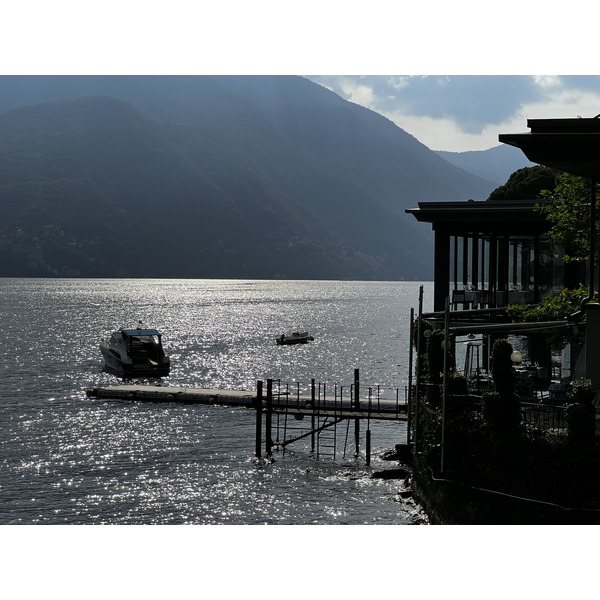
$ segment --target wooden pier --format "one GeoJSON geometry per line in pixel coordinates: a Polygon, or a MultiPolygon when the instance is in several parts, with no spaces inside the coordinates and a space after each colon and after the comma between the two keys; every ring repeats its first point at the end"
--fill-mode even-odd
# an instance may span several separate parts
{"type": "Polygon", "coordinates": [[[290,392],[288,387],[273,386],[273,380],[266,380],[266,394],[263,394],[263,381],[257,381],[257,391],[237,390],[205,389],[154,385],[139,385],[127,384],[87,389],[87,397],[116,400],[211,405],[225,405],[253,409],[256,414],[256,457],[262,457],[261,449],[264,441],[266,454],[270,456],[274,447],[283,448],[296,441],[311,436],[311,448],[319,457],[319,450],[328,445],[320,439],[329,429],[334,440],[331,454],[335,459],[335,433],[338,423],[354,421],[354,440],[357,456],[359,447],[360,421],[367,421],[366,438],[367,463],[370,463],[370,420],[405,421],[409,418],[406,401],[400,401],[397,391],[395,400],[381,398],[378,389],[369,388],[365,398],[361,398],[358,374],[356,369],[354,384],[346,388],[346,397],[344,397],[344,388],[335,386],[332,394],[327,396],[325,386],[317,385],[311,380],[311,394],[301,394],[298,387],[296,393],[290,392]],[[263,440],[263,422],[265,435],[263,440]]]}
{"type": "MultiPolygon", "coordinates": [[[[114,386],[91,388],[85,392],[88,397],[118,400],[215,405],[226,405],[256,409],[258,400],[257,391],[231,390],[124,384],[114,386]]],[[[274,413],[285,413],[298,416],[311,416],[317,412],[321,415],[339,418],[348,418],[390,420],[407,420],[406,407],[394,400],[384,399],[360,400],[358,408],[352,399],[314,399],[308,395],[298,395],[285,392],[274,392],[271,401],[271,406],[274,413]]],[[[267,399],[262,396],[261,401],[263,410],[267,405],[267,399]]]]}
{"type": "Polygon", "coordinates": [[[251,408],[255,407],[257,397],[256,392],[240,390],[225,390],[143,385],[118,385],[88,389],[86,393],[88,397],[122,400],[158,402],[166,402],[209,405],[214,404],[228,405],[251,408]]]}

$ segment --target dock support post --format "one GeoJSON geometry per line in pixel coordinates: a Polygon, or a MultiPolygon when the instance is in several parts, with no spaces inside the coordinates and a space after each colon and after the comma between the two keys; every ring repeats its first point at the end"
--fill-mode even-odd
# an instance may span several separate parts
{"type": "Polygon", "coordinates": [[[272,455],[272,385],[273,382],[272,379],[267,379],[266,404],[265,427],[265,447],[267,455],[270,456],[272,455]]]}
{"type": "Polygon", "coordinates": [[[311,438],[311,452],[314,453],[315,451],[315,408],[316,392],[315,381],[314,377],[311,381],[311,407],[312,411],[311,418],[311,431],[312,429],[311,438]]]}
{"type": "Polygon", "coordinates": [[[263,381],[259,380],[257,383],[256,412],[256,428],[255,453],[257,458],[261,458],[262,430],[262,403],[263,381]]]}
{"type": "Polygon", "coordinates": [[[367,428],[366,433],[366,464],[370,466],[371,459],[370,461],[371,455],[371,430],[367,428]]]}
{"type": "MultiPolygon", "coordinates": [[[[356,410],[360,410],[360,386],[359,369],[354,369],[354,406],[356,410]]],[[[360,419],[355,417],[355,429],[354,433],[355,441],[355,456],[358,456],[359,452],[360,423],[360,419]]]]}

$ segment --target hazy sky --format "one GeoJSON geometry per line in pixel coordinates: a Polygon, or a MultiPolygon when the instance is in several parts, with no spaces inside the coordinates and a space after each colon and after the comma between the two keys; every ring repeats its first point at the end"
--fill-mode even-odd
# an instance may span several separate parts
{"type": "Polygon", "coordinates": [[[600,76],[540,76],[476,75],[382,76],[308,76],[307,77],[323,85],[348,100],[369,108],[387,117],[431,149],[454,151],[482,150],[498,145],[498,134],[503,133],[518,133],[527,130],[527,118],[561,118],[594,117],[600,113],[600,76]]]}

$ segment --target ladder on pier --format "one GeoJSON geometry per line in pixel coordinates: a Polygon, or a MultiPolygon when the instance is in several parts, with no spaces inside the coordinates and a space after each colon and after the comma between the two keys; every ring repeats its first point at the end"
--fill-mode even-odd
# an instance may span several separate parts
{"type": "MultiPolygon", "coordinates": [[[[284,452],[287,445],[307,437],[311,436],[311,451],[315,453],[317,458],[324,458],[329,457],[335,460],[337,443],[337,426],[345,419],[330,411],[321,411],[320,407],[325,405],[326,399],[326,389],[319,384],[318,391],[313,385],[311,398],[307,403],[303,398],[304,406],[309,411],[311,415],[291,414],[288,409],[281,413],[276,413],[277,419],[275,425],[275,438],[273,445],[277,448],[282,448],[284,452]]],[[[273,395],[279,405],[282,397],[291,398],[289,388],[285,390],[278,389],[273,395]]],[[[296,396],[298,400],[297,407],[301,407],[299,390],[296,396]]]]}
{"type": "Polygon", "coordinates": [[[331,417],[325,417],[324,421],[317,434],[316,454],[316,458],[332,458],[334,461],[336,457],[337,435],[337,425],[342,420],[331,417]]]}
{"type": "Polygon", "coordinates": [[[337,384],[334,388],[334,399],[333,403],[334,409],[334,414],[323,415],[319,410],[319,406],[326,406],[327,402],[326,387],[324,383],[321,391],[321,386],[319,383],[317,403],[316,422],[318,432],[316,446],[316,458],[330,458],[335,460],[338,440],[338,425],[345,420],[339,415],[335,409],[338,403],[338,391],[337,384]]]}
{"type": "MultiPolygon", "coordinates": [[[[316,388],[313,384],[311,397],[304,406],[310,415],[290,414],[289,408],[282,414],[277,414],[275,447],[281,447],[284,451],[287,445],[304,438],[311,437],[311,450],[317,458],[330,458],[335,460],[338,452],[338,425],[349,420],[342,413],[342,388],[334,387],[334,398],[328,398],[325,384],[319,384],[316,388]]],[[[281,394],[289,397],[289,389],[283,392],[279,391],[274,395],[280,399],[281,394]]],[[[296,408],[301,406],[300,400],[296,408]]]]}

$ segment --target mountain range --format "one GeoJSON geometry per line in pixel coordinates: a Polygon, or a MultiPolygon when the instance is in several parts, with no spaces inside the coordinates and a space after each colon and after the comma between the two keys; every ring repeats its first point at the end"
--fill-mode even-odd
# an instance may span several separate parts
{"type": "Polygon", "coordinates": [[[498,186],[505,184],[513,172],[525,167],[533,167],[535,163],[530,162],[518,148],[504,144],[482,151],[453,152],[437,151],[438,155],[452,164],[487,180],[496,182],[498,186]]]}
{"type": "Polygon", "coordinates": [[[404,211],[422,201],[485,199],[501,182],[490,168],[470,174],[459,157],[435,153],[383,116],[345,100],[321,86],[297,76],[1,76],[0,81],[0,207],[4,216],[0,228],[0,276],[346,279],[381,280],[432,279],[432,233],[404,211]]]}

